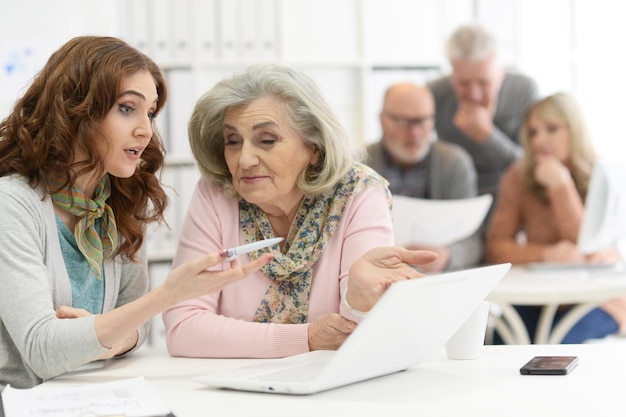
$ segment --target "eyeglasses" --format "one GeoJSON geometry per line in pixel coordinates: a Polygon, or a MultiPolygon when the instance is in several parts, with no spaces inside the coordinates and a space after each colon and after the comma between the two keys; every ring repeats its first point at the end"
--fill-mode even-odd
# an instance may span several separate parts
{"type": "Polygon", "coordinates": [[[434,119],[433,115],[415,118],[404,118],[389,112],[383,110],[383,114],[398,128],[403,129],[409,129],[418,126],[425,128],[431,124],[434,119]]]}

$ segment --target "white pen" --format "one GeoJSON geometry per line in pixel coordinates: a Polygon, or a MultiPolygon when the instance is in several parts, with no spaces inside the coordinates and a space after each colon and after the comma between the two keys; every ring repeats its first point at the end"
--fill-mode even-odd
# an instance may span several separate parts
{"type": "Polygon", "coordinates": [[[276,244],[283,240],[283,238],[274,238],[270,239],[266,239],[254,242],[236,247],[228,249],[224,249],[219,252],[221,257],[225,257],[224,262],[232,261],[238,256],[253,251],[276,244]]]}

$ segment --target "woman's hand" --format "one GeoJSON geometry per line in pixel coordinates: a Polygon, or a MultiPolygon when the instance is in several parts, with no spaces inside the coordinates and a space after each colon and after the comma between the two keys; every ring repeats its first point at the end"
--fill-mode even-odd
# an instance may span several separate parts
{"type": "MultiPolygon", "coordinates": [[[[136,331],[131,333],[124,338],[114,344],[110,347],[108,347],[109,350],[97,358],[96,360],[108,359],[126,352],[135,347],[138,341],[138,335],[136,331]]],[[[62,319],[72,319],[89,316],[91,313],[85,309],[69,307],[70,306],[60,306],[56,311],[57,318],[62,319]]]]}
{"type": "Polygon", "coordinates": [[[424,273],[428,274],[439,273],[443,271],[447,266],[450,260],[450,251],[448,247],[444,246],[440,246],[418,245],[409,244],[404,246],[405,248],[413,251],[417,250],[434,252],[438,255],[435,261],[428,263],[419,266],[418,271],[424,273]]]}
{"type": "Polygon", "coordinates": [[[605,250],[586,255],[586,262],[594,264],[612,264],[616,263],[620,261],[620,254],[616,248],[612,248],[605,250]]]}
{"type": "Polygon", "coordinates": [[[547,262],[558,262],[581,263],[585,262],[585,258],[583,254],[578,251],[576,244],[568,240],[562,240],[554,244],[546,246],[542,252],[542,261],[547,262]]]}
{"type": "Polygon", "coordinates": [[[335,313],[319,317],[309,324],[308,331],[308,342],[310,350],[337,350],[341,345],[352,332],[356,326],[355,323],[335,313]]]}
{"type": "Polygon", "coordinates": [[[402,247],[393,247],[378,247],[370,250],[355,262],[350,269],[349,281],[346,300],[353,309],[364,312],[369,311],[388,287],[395,282],[425,276],[416,270],[413,266],[420,266],[434,262],[437,258],[437,254],[431,251],[417,250],[409,250],[402,247]]]}
{"type": "Polygon", "coordinates": [[[178,266],[171,271],[165,281],[155,289],[147,294],[133,301],[112,310],[96,316],[95,323],[97,336],[102,346],[112,347],[121,341],[129,349],[136,344],[136,329],[155,315],[164,311],[178,303],[190,299],[196,298],[211,292],[219,291],[227,285],[234,282],[259,269],[274,257],[269,253],[264,254],[257,259],[242,266],[238,260],[231,261],[228,268],[221,270],[207,270],[209,268],[222,263],[225,259],[216,252],[178,266]],[[133,344],[127,342],[134,340],[133,344]]]}
{"type": "Polygon", "coordinates": [[[171,306],[183,301],[221,290],[227,285],[236,281],[259,269],[274,258],[272,254],[266,253],[254,260],[242,266],[240,262],[236,259],[230,262],[230,268],[222,270],[207,270],[209,268],[224,262],[224,258],[216,252],[178,266],[172,270],[165,281],[161,286],[169,296],[170,300],[168,304],[171,306]]]}
{"type": "Polygon", "coordinates": [[[67,306],[60,306],[56,311],[57,318],[62,319],[70,319],[84,317],[92,314],[86,310],[79,308],[75,308],[67,306]]]}
{"type": "Polygon", "coordinates": [[[567,167],[559,161],[556,157],[552,156],[543,155],[536,158],[535,175],[537,182],[549,189],[558,187],[558,186],[569,183],[573,183],[573,180],[567,167]]]}

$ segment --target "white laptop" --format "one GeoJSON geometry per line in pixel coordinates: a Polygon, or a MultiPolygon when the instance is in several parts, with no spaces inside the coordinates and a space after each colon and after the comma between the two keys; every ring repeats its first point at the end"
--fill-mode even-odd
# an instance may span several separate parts
{"type": "Polygon", "coordinates": [[[508,263],[453,272],[397,282],[386,291],[373,308],[337,351],[315,351],[284,358],[264,360],[262,363],[195,377],[196,381],[214,387],[240,390],[290,394],[310,394],[404,370],[430,359],[440,351],[448,340],[485,298],[511,267],[508,263]]]}

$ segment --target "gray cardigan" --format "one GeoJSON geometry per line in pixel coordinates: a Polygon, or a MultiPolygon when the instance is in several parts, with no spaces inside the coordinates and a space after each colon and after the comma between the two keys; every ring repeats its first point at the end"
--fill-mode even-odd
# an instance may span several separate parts
{"type": "MultiPolygon", "coordinates": [[[[27,388],[79,367],[106,352],[97,339],[94,326],[95,316],[73,319],[56,319],[55,309],[62,305],[72,306],[72,293],[60,246],[53,207],[50,198],[44,196],[42,189],[34,189],[29,186],[26,179],[17,175],[0,177],[0,319],[0,387],[7,384],[17,388],[27,388]]],[[[105,262],[105,290],[103,312],[127,303],[145,294],[149,285],[145,252],[139,253],[140,263],[125,262],[119,257],[105,262]]],[[[137,348],[144,342],[148,330],[149,322],[138,329],[139,337],[137,348]]]]}
{"type": "MultiPolygon", "coordinates": [[[[470,156],[459,147],[439,140],[432,143],[428,158],[430,158],[430,169],[428,177],[429,198],[441,200],[469,198],[477,196],[477,176],[470,156]]],[[[471,236],[450,245],[450,259],[446,270],[458,269],[479,264],[483,253],[483,242],[480,230],[471,236]]],[[[367,147],[367,156],[366,163],[384,177],[388,164],[388,160],[381,141],[367,147]]],[[[392,191],[394,184],[389,184],[392,191]]],[[[411,197],[420,197],[413,195],[407,195],[411,197]]]]}

